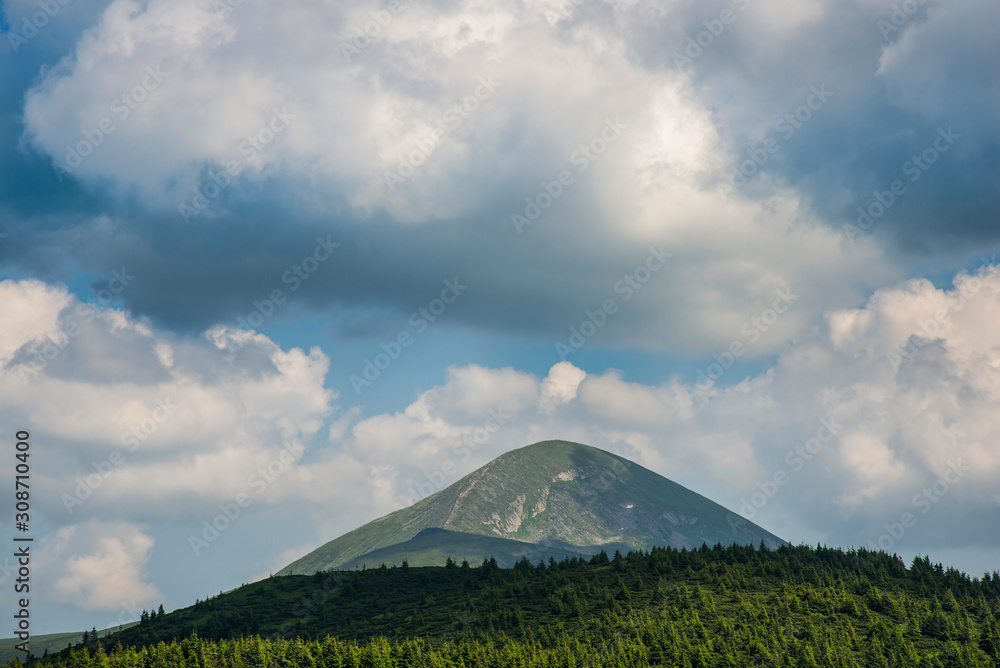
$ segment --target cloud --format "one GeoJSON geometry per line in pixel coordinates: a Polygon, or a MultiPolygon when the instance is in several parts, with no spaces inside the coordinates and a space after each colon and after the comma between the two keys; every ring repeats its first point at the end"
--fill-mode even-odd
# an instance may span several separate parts
{"type": "Polygon", "coordinates": [[[154,540],[139,527],[128,523],[92,520],[85,523],[67,526],[42,539],[38,550],[39,572],[52,581],[42,591],[49,591],[48,597],[60,603],[76,606],[87,611],[119,611],[125,605],[152,605],[166,598],[155,585],[149,582],[145,569],[154,546],[154,540]]]}
{"type": "MultiPolygon", "coordinates": [[[[330,362],[318,349],[285,351],[261,334],[216,327],[200,338],[188,339],[160,331],[122,311],[79,302],[63,288],[32,281],[0,281],[0,293],[9,312],[26,316],[4,334],[5,348],[0,351],[0,422],[16,429],[26,429],[48,445],[38,456],[39,509],[59,523],[108,514],[127,520],[188,518],[251,490],[249,480],[284,449],[304,448],[332,411],[335,393],[322,387],[330,362]]],[[[269,486],[264,497],[273,501],[295,484],[288,476],[269,486]]]]}
{"type": "MultiPolygon", "coordinates": [[[[554,343],[609,297],[623,306],[594,341],[598,345],[697,355],[725,347],[783,285],[803,295],[798,306],[746,354],[771,356],[790,334],[803,331],[826,308],[853,304],[872,287],[899,277],[903,270],[871,239],[846,244],[839,222],[826,218],[784,179],[771,177],[767,188],[723,195],[719,188],[739,152],[731,130],[762,114],[758,98],[722,105],[689,74],[636,57],[644,7],[608,9],[617,17],[580,15],[550,25],[543,5],[407,4],[361,54],[348,61],[330,35],[350,42],[375,5],[248,4],[220,14],[205,0],[114,2],[59,66],[46,71],[27,92],[24,113],[27,144],[58,163],[108,115],[114,126],[69,178],[117,213],[92,235],[72,234],[93,274],[121,264],[143,268],[142,279],[121,297],[133,311],[167,327],[195,331],[240,314],[245,305],[270,292],[321,231],[344,243],[345,252],[290,298],[326,312],[378,312],[401,320],[430,299],[444,278],[457,275],[472,286],[444,326],[466,325],[554,343]],[[640,267],[651,246],[673,252],[673,258],[625,305],[626,278],[640,267]],[[259,151],[252,140],[285,105],[295,117],[259,151]],[[178,207],[192,202],[198,188],[211,204],[185,225],[178,207]],[[150,66],[171,73],[152,90],[141,92],[150,66]],[[539,207],[537,220],[517,233],[511,216],[529,213],[539,207]],[[123,216],[122,202],[140,194],[141,210],[123,216]],[[249,227],[258,232],[237,250],[231,239],[249,227]],[[407,177],[390,189],[385,174],[398,173],[405,162],[407,177]],[[182,261],[192,246],[212,262],[182,261]],[[234,177],[219,177],[231,160],[240,168],[234,177]],[[558,186],[563,170],[573,179],[558,186]]],[[[700,25],[707,8],[676,5],[661,11],[665,48],[682,48],[686,37],[667,25],[700,25]]],[[[794,11],[782,8],[786,32],[826,30],[833,15],[812,4],[794,11]]],[[[68,231],[43,237],[27,232],[25,262],[37,267],[71,236],[68,231]]],[[[764,43],[795,46],[766,36],[778,29],[761,8],[750,8],[733,39],[750,31],[764,43]]],[[[333,333],[354,338],[374,328],[347,322],[333,333]]],[[[98,225],[75,218],[75,229],[98,225]]]]}
{"type": "Polygon", "coordinates": [[[640,384],[624,382],[619,372],[610,372],[601,376],[595,376],[582,385],[579,395],[580,401],[590,414],[608,424],[653,427],[657,425],[668,425],[691,417],[690,402],[682,389],[676,384],[661,388],[650,388],[640,384]]]}
{"type": "Polygon", "coordinates": [[[575,399],[579,386],[587,374],[568,362],[560,362],[552,367],[547,377],[541,383],[542,407],[545,412],[551,413],[559,406],[575,399]]]}
{"type": "Polygon", "coordinates": [[[0,301],[15,308],[17,315],[0,333],[0,361],[7,362],[13,354],[30,341],[41,339],[57,330],[58,315],[70,301],[67,291],[47,286],[39,281],[25,281],[20,283],[5,281],[0,284],[0,301]]]}

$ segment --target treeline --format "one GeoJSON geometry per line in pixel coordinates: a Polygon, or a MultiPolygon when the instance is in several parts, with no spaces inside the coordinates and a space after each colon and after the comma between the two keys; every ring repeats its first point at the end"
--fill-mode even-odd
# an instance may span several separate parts
{"type": "Polygon", "coordinates": [[[920,557],[907,566],[897,557],[878,552],[788,546],[773,550],[743,546],[703,548],[694,551],[672,549],[535,564],[523,560],[510,570],[487,561],[478,567],[392,568],[272,578],[208,600],[40,661],[58,668],[158,668],[162,666],[259,668],[288,667],[322,668],[398,666],[832,666],[1000,666],[1000,574],[975,578],[920,557]]]}

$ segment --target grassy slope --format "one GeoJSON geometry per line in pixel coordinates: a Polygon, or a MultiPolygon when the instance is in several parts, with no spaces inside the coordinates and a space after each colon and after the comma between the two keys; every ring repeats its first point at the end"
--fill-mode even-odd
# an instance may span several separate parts
{"type": "Polygon", "coordinates": [[[644,550],[656,545],[697,547],[703,543],[764,543],[776,548],[782,540],[704,497],[634,463],[598,449],[565,441],[546,441],[511,451],[439,492],[407,508],[389,514],[329,542],[286,567],[280,574],[307,574],[340,566],[370,551],[408,541],[421,530],[430,527],[570,548],[613,543],[644,550]]]}
{"type": "MultiPolygon", "coordinates": [[[[74,645],[82,641],[83,632],[66,632],[53,634],[33,635],[30,640],[29,646],[33,654],[40,656],[47,650],[51,653],[61,651],[69,645],[74,645]]],[[[21,641],[15,638],[2,638],[0,642],[0,665],[17,658],[23,661],[25,657],[24,653],[15,649],[15,645],[21,641]]],[[[113,629],[98,630],[98,635],[104,637],[118,630],[117,626],[113,629]]],[[[134,626],[135,622],[124,625],[124,628],[134,626]]]]}
{"type": "Polygon", "coordinates": [[[478,566],[484,558],[495,557],[500,568],[510,568],[524,556],[534,563],[545,561],[552,557],[559,561],[579,554],[561,548],[539,546],[534,544],[466,533],[448,531],[441,529],[428,529],[409,541],[370,552],[340,566],[339,569],[360,569],[364,567],[373,568],[383,564],[400,566],[405,559],[412,567],[429,566],[444,566],[449,556],[457,563],[467,560],[470,564],[478,566]]]}

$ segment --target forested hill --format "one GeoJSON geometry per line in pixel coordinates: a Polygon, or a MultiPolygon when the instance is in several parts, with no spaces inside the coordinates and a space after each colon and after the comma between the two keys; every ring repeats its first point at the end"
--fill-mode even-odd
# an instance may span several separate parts
{"type": "Polygon", "coordinates": [[[784,546],[776,550],[718,546],[691,551],[669,549],[536,565],[523,561],[510,570],[492,565],[378,569],[271,578],[152,619],[112,637],[41,660],[40,664],[72,668],[222,668],[381,666],[849,666],[1000,666],[1000,577],[996,572],[979,579],[917,559],[908,569],[900,559],[879,552],[784,546]]]}

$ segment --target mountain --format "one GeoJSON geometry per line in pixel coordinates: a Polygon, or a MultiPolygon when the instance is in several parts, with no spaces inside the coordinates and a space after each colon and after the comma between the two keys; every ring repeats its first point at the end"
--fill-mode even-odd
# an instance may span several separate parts
{"type": "Polygon", "coordinates": [[[472,565],[479,565],[485,556],[495,557],[500,568],[510,568],[524,556],[534,563],[552,558],[558,561],[579,556],[580,552],[518,541],[436,528],[429,528],[421,531],[411,540],[371,551],[338,567],[338,570],[358,569],[362,567],[398,566],[405,560],[410,567],[444,565],[450,556],[457,564],[465,560],[472,565]]]}
{"type": "MultiPolygon", "coordinates": [[[[773,549],[785,543],[779,538],[708,499],[634,463],[599,449],[566,441],[545,441],[507,452],[448,487],[410,506],[375,520],[325,544],[287,566],[279,574],[310,574],[368,560],[367,553],[408,542],[422,531],[431,528],[523,542],[589,555],[603,549],[648,550],[654,546],[697,548],[702,544],[763,544],[773,549]]],[[[393,554],[403,555],[400,547],[393,554]]]]}

